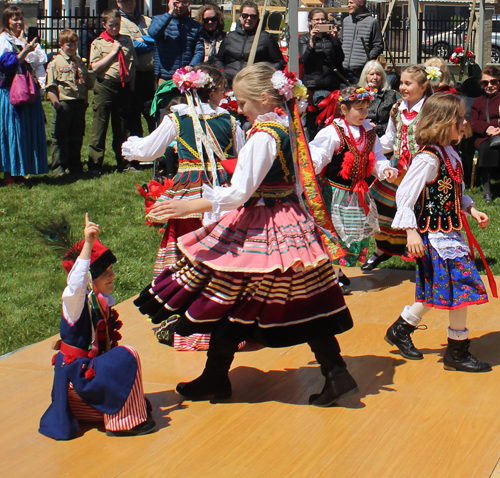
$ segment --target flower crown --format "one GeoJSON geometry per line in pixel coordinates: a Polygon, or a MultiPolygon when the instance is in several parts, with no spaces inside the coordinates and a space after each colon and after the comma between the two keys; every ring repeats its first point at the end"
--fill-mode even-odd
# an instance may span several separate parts
{"type": "Polygon", "coordinates": [[[437,67],[433,66],[427,66],[425,69],[427,75],[427,79],[430,81],[431,85],[436,85],[438,84],[440,80],[442,75],[442,71],[437,67]]]}
{"type": "Polygon", "coordinates": [[[182,93],[192,90],[199,89],[207,87],[215,87],[215,83],[212,77],[207,73],[200,69],[195,71],[189,71],[185,68],[177,69],[172,78],[174,83],[180,91],[182,93]]]}
{"type": "Polygon", "coordinates": [[[339,96],[338,102],[346,102],[366,100],[374,100],[377,95],[378,90],[374,88],[372,89],[368,87],[366,88],[359,87],[355,91],[355,93],[350,95],[339,96]]]}
{"type": "Polygon", "coordinates": [[[299,113],[303,113],[306,109],[308,104],[308,96],[307,89],[303,84],[301,80],[297,78],[295,72],[290,72],[284,73],[283,71],[278,70],[273,75],[271,79],[273,86],[280,94],[284,96],[287,101],[296,98],[299,113]]]}

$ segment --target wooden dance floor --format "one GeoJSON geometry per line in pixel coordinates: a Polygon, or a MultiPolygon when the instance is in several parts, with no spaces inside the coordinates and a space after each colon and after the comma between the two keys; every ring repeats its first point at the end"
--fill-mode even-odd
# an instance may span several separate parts
{"type": "Polygon", "coordinates": [[[37,430],[40,417],[49,404],[53,373],[51,364],[53,338],[18,351],[0,360],[1,477],[9,478],[76,477],[80,478],[205,477],[276,477],[451,478],[500,477],[500,326],[497,300],[469,309],[472,353],[494,365],[492,373],[476,374],[443,371],[442,361],[446,340],[447,312],[433,310],[425,317],[428,330],[414,332],[415,345],[426,355],[423,361],[407,361],[383,340],[386,329],[398,316],[404,305],[412,302],[414,294],[413,273],[381,269],[366,277],[354,268],[353,295],[347,298],[356,326],[338,338],[350,371],[359,384],[360,395],[342,400],[338,406],[325,409],[308,406],[308,396],[322,389],[323,379],[307,345],[285,348],[238,352],[230,372],[234,395],[227,403],[184,402],[174,389],[178,382],[191,380],[201,373],[205,360],[204,352],[178,352],[157,342],[151,331],[152,325],[134,309],[131,299],[119,305],[120,317],[124,322],[122,343],[135,346],[141,355],[145,390],[153,405],[158,431],[146,436],[121,438],[107,437],[101,427],[83,426],[77,440],[58,442],[40,435],[37,430]]]}

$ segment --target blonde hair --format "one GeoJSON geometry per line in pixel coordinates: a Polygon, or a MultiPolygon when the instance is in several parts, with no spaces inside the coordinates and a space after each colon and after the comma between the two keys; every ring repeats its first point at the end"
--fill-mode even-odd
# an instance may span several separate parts
{"type": "Polygon", "coordinates": [[[424,62],[424,66],[436,67],[439,68],[442,74],[438,87],[447,86],[454,87],[454,82],[450,71],[446,63],[443,58],[437,57],[433,57],[424,62]]]}
{"type": "Polygon", "coordinates": [[[452,144],[451,135],[451,130],[454,125],[459,126],[460,114],[459,110],[462,104],[465,106],[465,101],[452,94],[444,94],[442,95],[433,95],[426,101],[423,107],[415,136],[415,140],[419,146],[434,145],[441,145],[443,146],[452,144]]]}
{"type": "Polygon", "coordinates": [[[276,70],[271,64],[264,62],[260,62],[244,68],[237,73],[233,80],[233,89],[237,88],[240,89],[240,95],[236,95],[237,99],[242,96],[253,101],[261,101],[265,98],[261,94],[266,93],[273,103],[279,106],[283,104],[284,98],[273,86],[271,79],[276,70]],[[241,82],[241,88],[239,85],[241,82]]]}
{"type": "Polygon", "coordinates": [[[387,76],[384,69],[380,63],[376,60],[369,60],[365,65],[361,73],[359,81],[359,86],[363,88],[367,88],[368,84],[367,80],[367,76],[371,70],[375,70],[380,73],[382,78],[380,90],[382,91],[391,89],[388,81],[387,76]]]}

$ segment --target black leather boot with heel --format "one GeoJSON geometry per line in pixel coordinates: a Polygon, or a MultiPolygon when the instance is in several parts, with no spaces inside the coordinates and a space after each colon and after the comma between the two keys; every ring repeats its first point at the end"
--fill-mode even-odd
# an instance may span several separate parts
{"type": "Polygon", "coordinates": [[[183,383],[179,383],[176,388],[177,393],[181,394],[186,398],[192,400],[201,400],[218,399],[222,400],[230,398],[232,394],[231,384],[228,373],[238,346],[238,342],[235,343],[218,337],[212,334],[209,347],[205,368],[201,376],[191,382],[183,383]]]}
{"type": "Polygon", "coordinates": [[[470,339],[462,340],[455,340],[448,338],[448,346],[443,361],[445,370],[453,371],[476,372],[481,372],[492,371],[492,366],[488,363],[480,361],[469,352],[470,343],[470,339]]]}
{"type": "Polygon", "coordinates": [[[401,316],[394,322],[388,330],[384,338],[386,342],[398,348],[402,356],[410,360],[423,360],[423,355],[420,351],[416,349],[412,341],[411,334],[418,328],[405,321],[401,316]]]}

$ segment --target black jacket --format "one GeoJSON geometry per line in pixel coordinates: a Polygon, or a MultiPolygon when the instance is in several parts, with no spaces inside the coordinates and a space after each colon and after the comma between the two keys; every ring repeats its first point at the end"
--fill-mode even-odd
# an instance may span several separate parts
{"type": "Polygon", "coordinates": [[[344,53],[340,41],[336,46],[333,42],[330,35],[314,39],[314,47],[310,47],[310,32],[300,36],[299,41],[299,53],[302,64],[303,62],[302,81],[306,87],[312,89],[323,89],[331,91],[340,87],[341,77],[334,72],[335,68],[341,75],[345,76],[342,66],[344,58],[344,53]]]}
{"type": "MultiPolygon", "coordinates": [[[[223,73],[230,86],[234,77],[240,70],[246,66],[255,35],[255,29],[249,32],[244,30],[238,23],[236,30],[228,33],[222,43],[216,58],[216,65],[220,70],[224,69],[223,73]]],[[[262,62],[270,62],[277,70],[283,70],[286,64],[277,42],[272,35],[263,30],[260,35],[255,58],[255,63],[262,62]]]]}
{"type": "Polygon", "coordinates": [[[377,135],[380,137],[384,135],[386,130],[390,115],[390,112],[393,106],[397,101],[397,94],[392,90],[383,90],[378,93],[376,98],[370,102],[368,117],[372,123],[376,124],[375,128],[377,135]]]}

